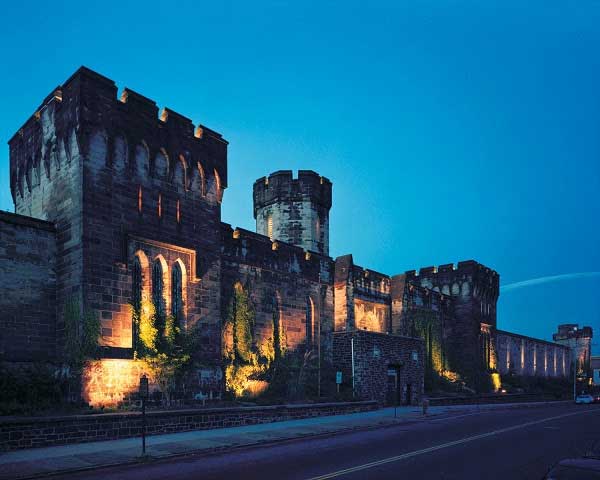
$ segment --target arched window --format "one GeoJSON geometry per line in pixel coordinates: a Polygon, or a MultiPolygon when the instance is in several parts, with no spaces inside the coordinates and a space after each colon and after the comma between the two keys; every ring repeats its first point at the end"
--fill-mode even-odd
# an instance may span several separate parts
{"type": "Polygon", "coordinates": [[[267,220],[267,231],[266,233],[270,240],[273,240],[273,219],[272,215],[268,215],[267,220]]]}
{"type": "Polygon", "coordinates": [[[132,321],[132,346],[135,352],[137,351],[139,343],[139,314],[141,309],[142,295],[142,268],[139,257],[136,255],[134,258],[132,273],[132,303],[138,319],[138,321],[132,321]]]}
{"type": "Polygon", "coordinates": [[[171,312],[173,316],[180,325],[183,312],[183,297],[182,280],[183,276],[180,264],[176,262],[173,267],[172,271],[171,292],[171,312]]]}
{"type": "Polygon", "coordinates": [[[139,311],[141,306],[142,296],[142,269],[140,261],[138,257],[139,256],[135,256],[133,265],[132,274],[132,302],[135,309],[139,311]]]}
{"type": "Polygon", "coordinates": [[[164,287],[163,274],[163,270],[162,265],[159,259],[155,259],[152,270],[152,298],[156,313],[158,317],[162,317],[164,314],[164,300],[163,291],[164,287]]]}

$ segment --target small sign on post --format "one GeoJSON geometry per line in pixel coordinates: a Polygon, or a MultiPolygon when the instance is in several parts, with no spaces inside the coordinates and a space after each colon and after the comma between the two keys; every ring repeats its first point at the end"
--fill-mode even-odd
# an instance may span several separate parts
{"type": "Polygon", "coordinates": [[[146,441],[145,437],[146,431],[145,405],[145,402],[149,395],[149,385],[148,378],[144,375],[140,376],[139,391],[139,395],[141,399],[142,407],[142,452],[145,456],[146,448],[146,441]]]}
{"type": "Polygon", "coordinates": [[[336,374],[336,379],[337,393],[339,394],[340,389],[340,385],[342,382],[342,373],[341,371],[337,371],[336,374]]]}

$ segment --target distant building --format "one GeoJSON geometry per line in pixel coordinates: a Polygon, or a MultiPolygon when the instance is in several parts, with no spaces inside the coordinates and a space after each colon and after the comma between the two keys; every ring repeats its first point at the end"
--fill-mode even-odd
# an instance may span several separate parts
{"type": "Polygon", "coordinates": [[[591,353],[591,342],[593,335],[592,327],[586,326],[580,328],[578,324],[563,324],[558,326],[558,332],[553,335],[553,340],[557,343],[570,347],[572,360],[576,362],[577,374],[578,377],[592,378],[591,353]]]}
{"type": "Polygon", "coordinates": [[[594,385],[599,386],[600,386],[600,356],[592,356],[591,359],[591,364],[593,375],[593,381],[594,385]]]}

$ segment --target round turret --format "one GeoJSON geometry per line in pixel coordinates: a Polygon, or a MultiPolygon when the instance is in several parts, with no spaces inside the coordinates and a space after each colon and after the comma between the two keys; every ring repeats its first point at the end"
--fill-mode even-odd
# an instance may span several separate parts
{"type": "Polygon", "coordinates": [[[287,170],[273,173],[267,177],[262,177],[255,182],[253,190],[254,212],[257,233],[304,248],[306,250],[320,253],[325,255],[329,255],[329,211],[331,207],[332,191],[332,185],[330,181],[313,171],[302,170],[298,171],[298,178],[293,178],[292,171],[287,170]]]}

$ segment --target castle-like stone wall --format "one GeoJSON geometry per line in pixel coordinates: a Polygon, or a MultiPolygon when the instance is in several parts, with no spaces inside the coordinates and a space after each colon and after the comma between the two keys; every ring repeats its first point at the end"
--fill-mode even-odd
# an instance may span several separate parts
{"type": "Polygon", "coordinates": [[[223,254],[222,259],[222,286],[223,312],[224,316],[236,282],[240,282],[250,296],[255,314],[255,328],[257,342],[272,335],[272,325],[275,318],[284,328],[288,350],[302,353],[307,350],[320,351],[323,358],[331,359],[331,343],[333,300],[331,281],[333,264],[330,258],[313,253],[307,253],[298,247],[277,241],[273,242],[268,237],[241,229],[233,230],[229,225],[223,224],[222,229],[223,254]]]}
{"type": "Polygon", "coordinates": [[[335,299],[334,320],[336,332],[356,329],[374,331],[382,333],[391,331],[391,284],[390,277],[375,271],[364,268],[354,264],[352,255],[346,255],[335,259],[334,283],[335,299]]]}
{"type": "MultiPolygon", "coordinates": [[[[272,335],[274,317],[283,327],[289,351],[317,351],[324,360],[335,359],[346,369],[348,339],[355,338],[360,344],[356,353],[358,396],[384,400],[390,364],[414,403],[422,392],[422,370],[459,372],[468,383],[497,367],[511,371],[519,340],[496,330],[496,306],[499,290],[499,274],[474,261],[425,268],[392,277],[354,264],[352,254],[332,259],[329,255],[329,213],[332,203],[332,182],[313,171],[280,171],[257,180],[253,186],[254,212],[258,233],[235,229],[221,222],[221,204],[227,184],[227,141],[219,134],[165,107],[160,115],[155,102],[127,88],[118,97],[115,82],[83,67],[50,94],[9,142],[11,187],[16,212],[28,218],[5,214],[0,220],[0,268],[9,282],[2,300],[5,313],[0,350],[3,360],[51,359],[60,354],[64,333],[62,314],[65,303],[74,300],[100,317],[102,360],[84,372],[84,394],[92,403],[122,401],[137,382],[139,372],[131,361],[133,353],[132,302],[154,300],[166,314],[177,314],[181,327],[199,331],[197,358],[204,367],[194,386],[217,397],[222,391],[222,327],[234,286],[239,282],[248,293],[256,314],[256,341],[272,335]],[[178,286],[181,275],[181,303],[171,287],[178,286]]],[[[560,351],[550,345],[533,340],[524,346],[523,375],[533,369],[559,375],[560,351]]]]}
{"type": "Polygon", "coordinates": [[[516,334],[499,330],[495,330],[494,335],[494,343],[496,363],[496,368],[501,375],[512,374],[527,376],[565,377],[569,376],[571,367],[571,358],[569,348],[562,345],[516,334]]]}
{"type": "Polygon", "coordinates": [[[592,328],[588,326],[581,327],[577,324],[563,324],[559,325],[557,333],[553,333],[553,340],[557,343],[569,348],[571,352],[571,361],[576,362],[577,374],[581,381],[585,381],[593,376],[591,364],[592,349],[591,349],[593,334],[592,328]]]}
{"type": "Polygon", "coordinates": [[[56,357],[56,232],[53,224],[43,221],[0,211],[0,276],[2,284],[2,293],[0,297],[0,361],[7,360],[18,362],[53,361],[56,357]]]}
{"type": "MultiPolygon", "coordinates": [[[[57,230],[58,312],[73,295],[88,310],[96,312],[102,323],[101,345],[130,350],[132,342],[131,313],[131,268],[136,252],[146,255],[150,269],[153,261],[164,261],[165,288],[169,286],[170,272],[176,260],[193,275],[185,275],[186,321],[188,325],[201,324],[204,335],[203,360],[220,361],[220,203],[227,184],[227,142],[217,133],[203,126],[194,127],[190,120],[166,108],[159,119],[156,103],[128,89],[117,99],[117,88],[113,81],[82,67],[49,97],[11,140],[11,186],[17,211],[54,222],[57,230]]],[[[165,291],[165,299],[168,309],[170,296],[165,291]]]]}
{"type": "Polygon", "coordinates": [[[452,321],[445,322],[444,330],[446,358],[452,370],[459,372],[470,381],[475,381],[476,377],[490,368],[488,356],[481,351],[489,348],[489,341],[481,336],[482,332],[496,328],[496,305],[499,292],[499,275],[494,271],[473,260],[460,262],[456,266],[448,264],[437,267],[421,268],[418,273],[413,270],[405,273],[406,282],[423,287],[452,298],[452,321]]]}

